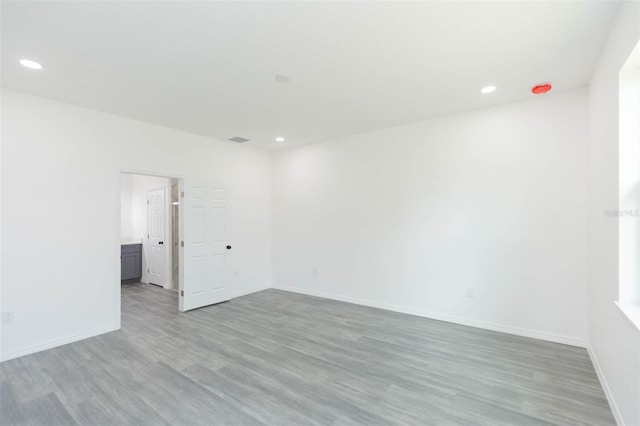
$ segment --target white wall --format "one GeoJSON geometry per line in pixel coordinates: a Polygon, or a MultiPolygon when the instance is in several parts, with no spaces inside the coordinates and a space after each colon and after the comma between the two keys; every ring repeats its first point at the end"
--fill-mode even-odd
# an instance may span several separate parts
{"type": "Polygon", "coordinates": [[[15,312],[15,323],[2,326],[1,357],[5,359],[108,331],[117,326],[115,315],[118,255],[119,215],[116,207],[121,196],[117,169],[152,171],[226,183],[231,197],[232,266],[239,274],[233,274],[232,294],[240,294],[269,285],[271,260],[270,199],[270,159],[267,153],[87,109],[7,90],[2,90],[2,305],[2,310],[15,312]]]}
{"type": "Polygon", "coordinates": [[[121,232],[120,234],[122,239],[129,239],[133,237],[132,206],[132,175],[127,174],[122,176],[121,183],[121,211],[120,228],[121,232]]]}
{"type": "Polygon", "coordinates": [[[587,95],[583,89],[467,113],[459,114],[273,153],[273,283],[275,287],[371,305],[462,323],[584,346],[586,333],[586,239],[587,95]],[[467,298],[467,288],[472,288],[476,297],[467,298]]]}
{"type": "Polygon", "coordinates": [[[615,217],[605,216],[605,211],[618,209],[618,72],[640,36],[640,2],[623,2],[612,30],[609,40],[601,56],[591,80],[589,90],[589,118],[591,133],[589,148],[589,224],[588,231],[589,263],[588,312],[588,336],[591,354],[618,422],[627,425],[640,425],[640,332],[614,304],[618,297],[619,276],[618,237],[618,221],[615,217]]]}

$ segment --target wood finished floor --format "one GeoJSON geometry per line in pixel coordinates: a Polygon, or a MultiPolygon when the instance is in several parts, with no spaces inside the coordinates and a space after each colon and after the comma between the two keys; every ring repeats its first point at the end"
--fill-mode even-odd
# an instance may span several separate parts
{"type": "Polygon", "coordinates": [[[396,425],[547,425],[611,425],[616,424],[585,349],[577,348],[275,290],[268,290],[184,314],[178,313],[176,293],[146,284],[123,286],[121,330],[0,364],[0,424],[5,425],[126,425],[257,424],[280,425],[396,425]]]}

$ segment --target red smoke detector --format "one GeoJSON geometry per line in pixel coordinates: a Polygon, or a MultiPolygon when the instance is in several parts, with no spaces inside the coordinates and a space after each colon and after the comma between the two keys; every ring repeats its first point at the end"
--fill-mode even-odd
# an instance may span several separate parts
{"type": "Polygon", "coordinates": [[[541,84],[543,85],[538,85],[534,86],[531,90],[532,93],[537,95],[540,94],[544,94],[549,92],[552,88],[551,84],[541,84]]]}

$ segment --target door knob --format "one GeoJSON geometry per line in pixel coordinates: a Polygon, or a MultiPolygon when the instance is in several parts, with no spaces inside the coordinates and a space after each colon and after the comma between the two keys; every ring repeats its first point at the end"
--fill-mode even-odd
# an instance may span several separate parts
{"type": "Polygon", "coordinates": [[[226,248],[228,250],[230,250],[232,247],[233,246],[227,245],[226,248]]]}

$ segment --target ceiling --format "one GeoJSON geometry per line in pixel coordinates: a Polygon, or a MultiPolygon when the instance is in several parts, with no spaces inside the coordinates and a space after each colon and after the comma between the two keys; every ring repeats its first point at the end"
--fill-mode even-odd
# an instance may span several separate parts
{"type": "Polygon", "coordinates": [[[447,114],[533,97],[529,90],[535,83],[552,82],[556,92],[586,85],[607,36],[619,2],[576,1],[490,2],[201,2],[179,1],[48,2],[2,1],[2,87],[13,89],[222,140],[237,136],[251,139],[243,145],[267,149],[278,149],[339,137],[447,114]],[[45,67],[40,72],[24,68],[17,61],[22,58],[37,60],[45,67]],[[483,95],[479,90],[490,83],[498,88],[493,94],[483,95]],[[275,79],[278,74],[291,78],[283,84],[275,79]],[[286,142],[274,141],[280,135],[286,142]]]}

